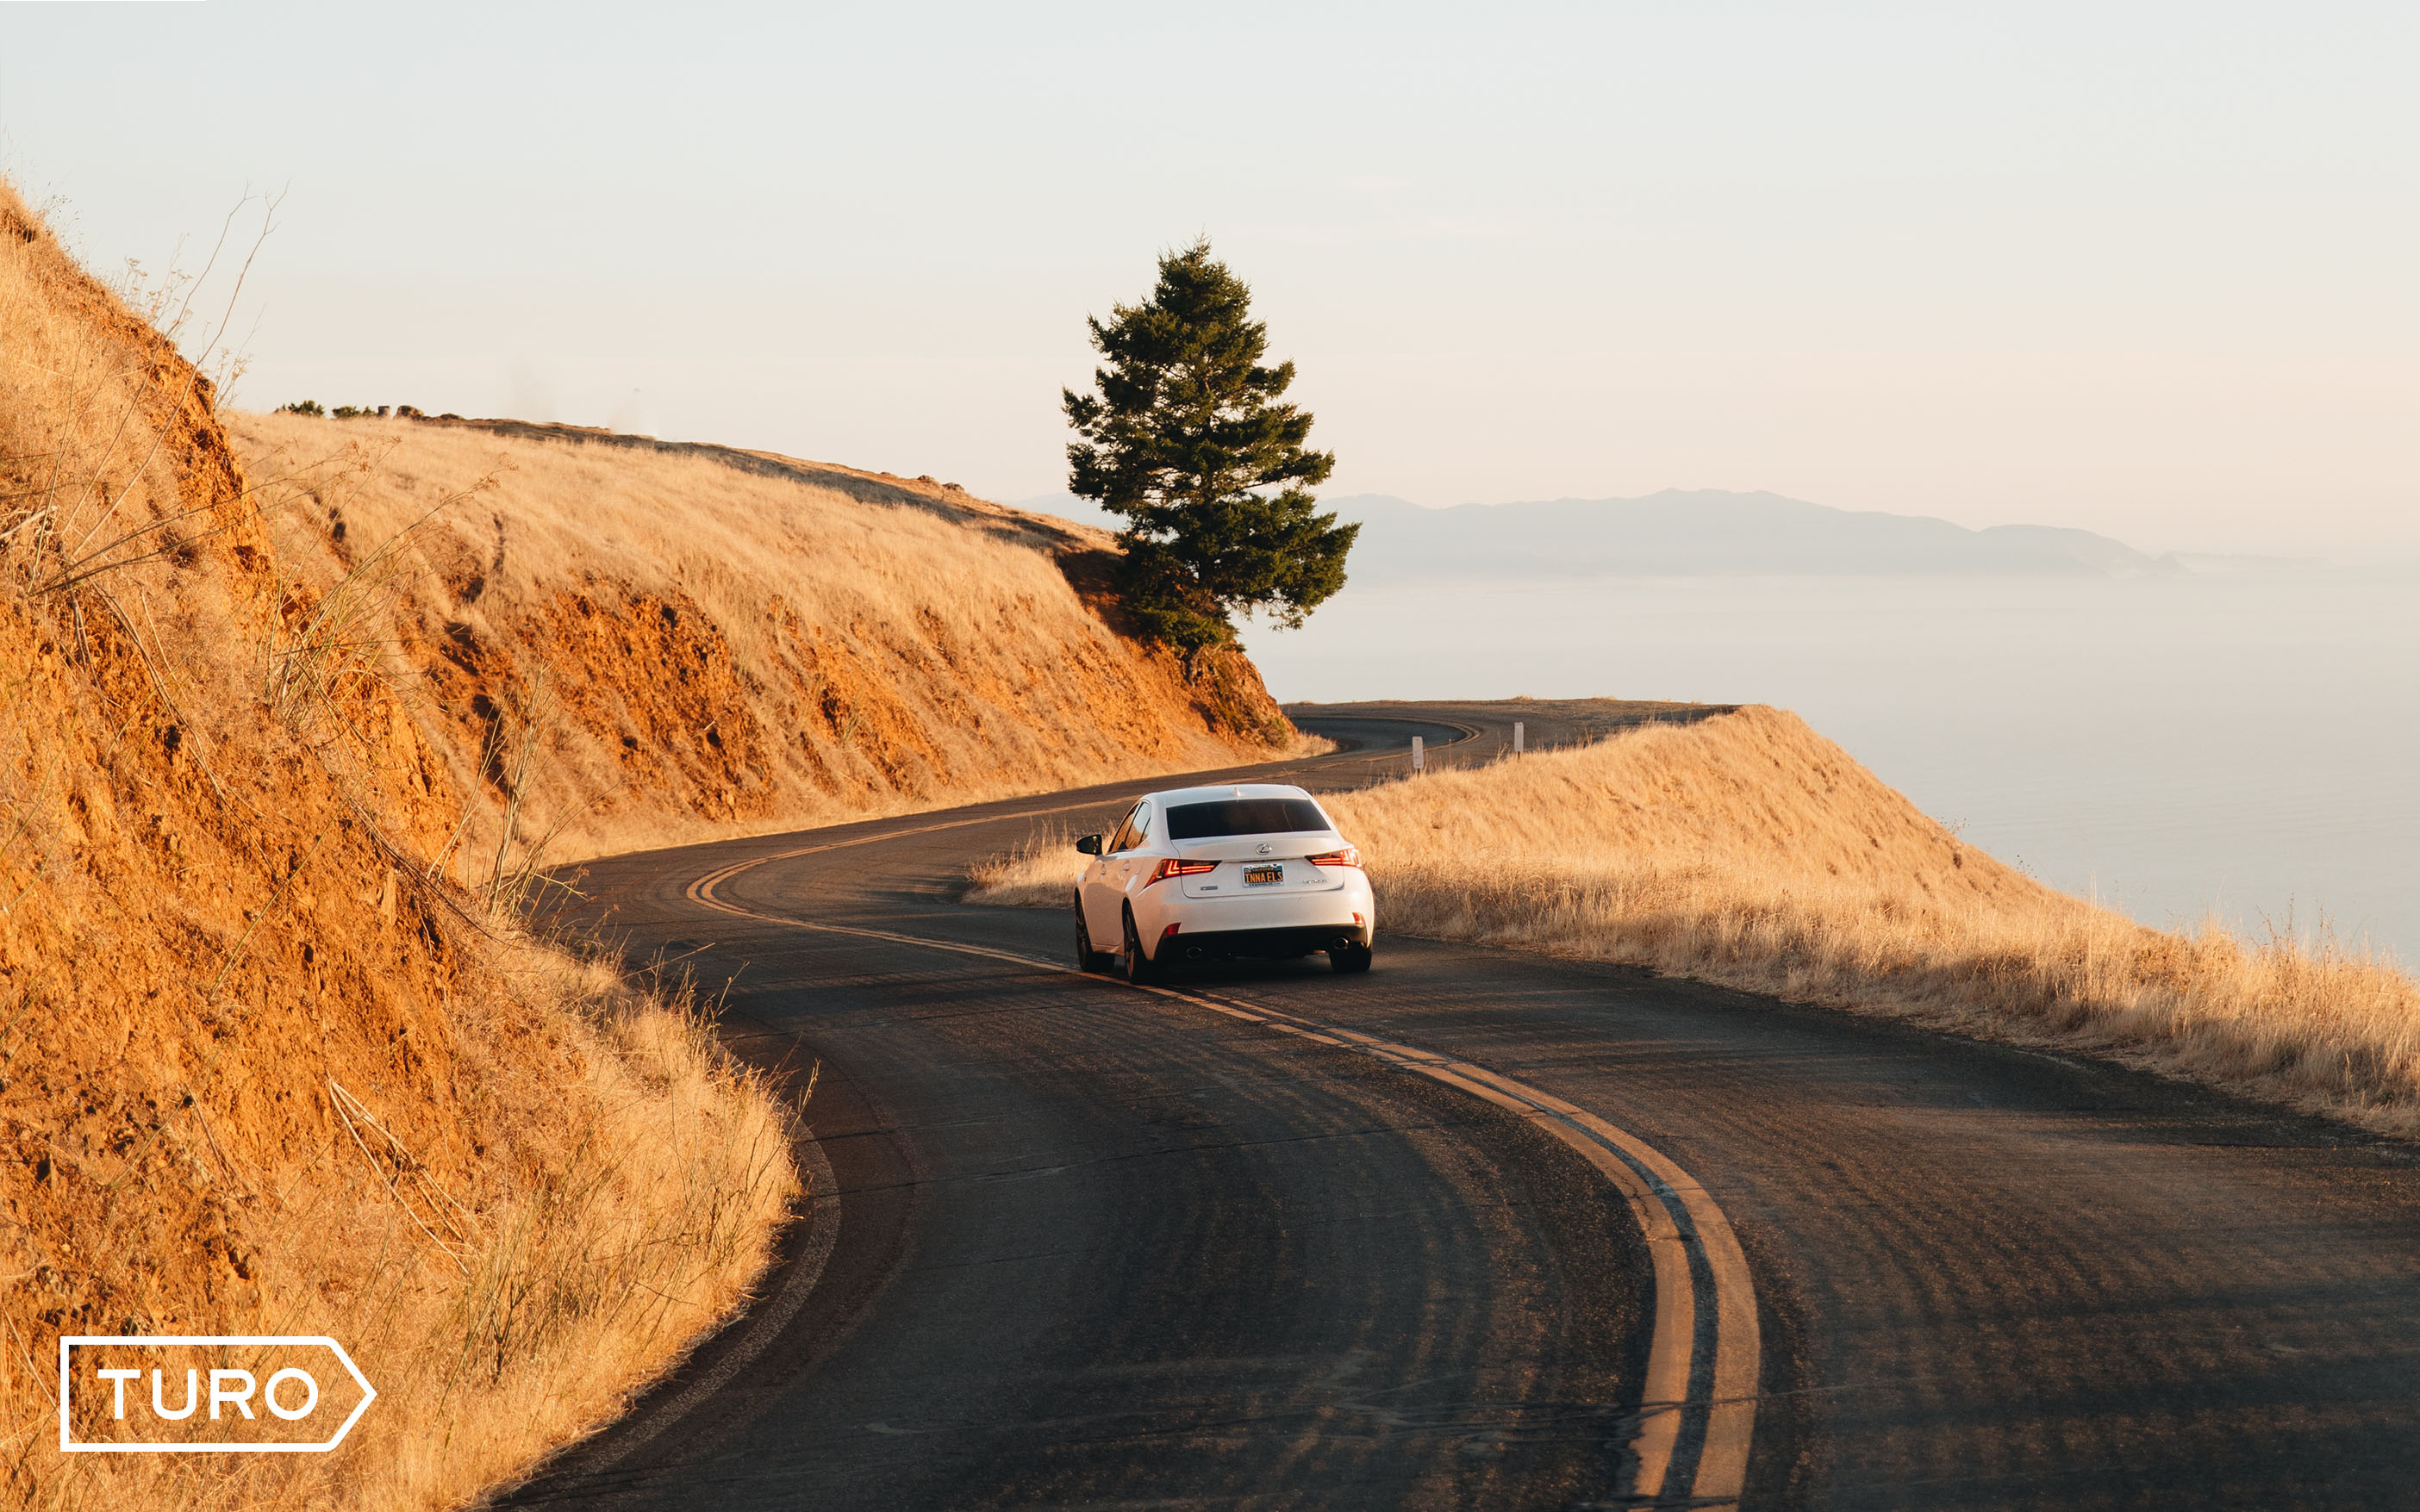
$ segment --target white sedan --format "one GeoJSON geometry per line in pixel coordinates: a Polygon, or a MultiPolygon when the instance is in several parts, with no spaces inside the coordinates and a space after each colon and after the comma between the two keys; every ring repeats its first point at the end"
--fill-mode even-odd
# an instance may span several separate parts
{"type": "Polygon", "coordinates": [[[1076,885],[1077,964],[1091,973],[1116,969],[1136,982],[1156,980],[1178,963],[1243,957],[1287,960],[1324,950],[1338,972],[1366,972],[1373,960],[1375,906],[1358,855],[1311,795],[1296,786],[1244,784],[1156,792],[1139,800],[1111,836],[1085,835],[1076,848],[1092,858],[1076,885]]]}

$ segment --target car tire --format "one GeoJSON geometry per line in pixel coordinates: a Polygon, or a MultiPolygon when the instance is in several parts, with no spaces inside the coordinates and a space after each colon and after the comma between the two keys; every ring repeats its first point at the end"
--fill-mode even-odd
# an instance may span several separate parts
{"type": "Polygon", "coordinates": [[[1162,965],[1150,960],[1144,954],[1130,906],[1123,914],[1123,946],[1120,960],[1123,974],[1126,980],[1135,985],[1154,985],[1164,980],[1166,973],[1162,965]]]}
{"type": "Polygon", "coordinates": [[[1088,927],[1079,902],[1073,912],[1076,964],[1079,970],[1088,974],[1108,975],[1115,959],[1112,954],[1096,950],[1093,948],[1088,927]]]}
{"type": "Polygon", "coordinates": [[[1340,974],[1357,974],[1371,970],[1373,957],[1373,945],[1363,944],[1328,949],[1327,953],[1334,971],[1340,974]]]}

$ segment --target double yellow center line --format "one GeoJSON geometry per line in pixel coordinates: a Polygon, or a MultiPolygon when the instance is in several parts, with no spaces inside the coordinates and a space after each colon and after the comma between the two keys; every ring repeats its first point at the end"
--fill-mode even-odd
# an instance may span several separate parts
{"type": "Polygon", "coordinates": [[[987,947],[758,912],[718,897],[720,885],[755,867],[821,852],[1010,819],[1044,816],[1100,806],[1098,801],[931,824],[790,849],[721,867],[684,889],[690,902],[727,915],[789,927],[976,956],[1158,995],[1273,1030],[1366,1055],[1501,1107],[1574,1149],[1621,1194],[1644,1233],[1653,1276],[1653,1317],[1639,1426],[1630,1446],[1638,1467],[1629,1494],[1639,1502],[1670,1499],[1701,1508],[1734,1508],[1744,1492],[1758,1402],[1761,1335],[1752,1280],[1737,1239],[1715,1199],[1674,1162],[1634,1134],[1546,1091],[1457,1057],[1205,994],[1117,982],[1060,963],[987,947]]]}

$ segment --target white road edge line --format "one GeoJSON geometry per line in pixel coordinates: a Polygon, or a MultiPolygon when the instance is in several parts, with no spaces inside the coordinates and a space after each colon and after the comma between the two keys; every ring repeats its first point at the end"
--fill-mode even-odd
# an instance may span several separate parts
{"type": "Polygon", "coordinates": [[[776,1293],[760,1299],[725,1327],[745,1327],[746,1333],[714,1365],[612,1442],[596,1441],[587,1454],[575,1450],[542,1468],[545,1475],[597,1476],[615,1468],[683,1419],[764,1353],[801,1308],[821,1276],[836,1243],[841,1217],[836,1177],[817,1140],[809,1137],[804,1151],[808,1228],[788,1274],[776,1293]]]}
{"type": "MultiPolygon", "coordinates": [[[[1652,1263],[1654,1313],[1638,1431],[1630,1447],[1639,1466],[1629,1496],[1644,1503],[1663,1500],[1686,1415],[1696,1351],[1698,1288],[1690,1266],[1692,1241],[1711,1275],[1714,1325],[1705,1427],[1686,1504],[1712,1512],[1736,1507],[1745,1489],[1760,1388],[1761,1328],[1751,1275],[1734,1233],[1714,1198],[1675,1163],[1635,1135],[1542,1089],[1452,1057],[1304,1020],[1256,1005],[1249,1008],[1159,986],[1141,990],[1280,1031],[1363,1053],[1512,1111],[1579,1153],[1623,1196],[1642,1229],[1652,1263]]],[[[723,901],[713,890],[725,880],[771,861],[939,830],[1101,806],[1095,802],[924,825],[794,849],[728,865],[699,878],[684,890],[690,901],[725,914],[785,926],[979,956],[1106,983],[1113,981],[1053,961],[978,946],[761,913],[723,901]]]]}

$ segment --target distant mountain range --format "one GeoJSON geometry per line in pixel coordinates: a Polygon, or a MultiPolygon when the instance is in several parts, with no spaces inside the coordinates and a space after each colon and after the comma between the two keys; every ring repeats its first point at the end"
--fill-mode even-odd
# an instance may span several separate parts
{"type": "MultiPolygon", "coordinates": [[[[1329,497],[1321,504],[1365,525],[1348,565],[1355,579],[1421,577],[1921,576],[1995,575],[2115,577],[2179,576],[2189,571],[2174,555],[2150,556],[2111,538],[2077,529],[2014,524],[1974,530],[1939,518],[1835,509],[1770,493],[1670,489],[1642,498],[1551,501],[1428,508],[1385,495],[1329,497]]],[[[1066,495],[1025,501],[1022,506],[1099,520],[1090,502],[1066,495]]]]}

